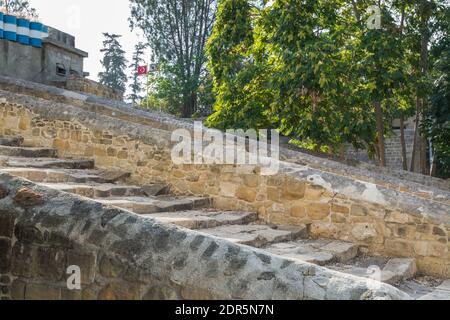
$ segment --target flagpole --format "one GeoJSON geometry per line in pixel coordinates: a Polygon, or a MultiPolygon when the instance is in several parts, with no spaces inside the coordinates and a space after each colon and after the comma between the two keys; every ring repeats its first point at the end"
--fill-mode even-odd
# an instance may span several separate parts
{"type": "MultiPolygon", "coordinates": [[[[146,83],[147,92],[146,103],[147,101],[146,105],[147,103],[147,111],[149,108],[149,72],[148,72],[149,70],[147,70],[147,85],[146,83]]],[[[146,68],[148,69],[148,67],[146,68]]]]}

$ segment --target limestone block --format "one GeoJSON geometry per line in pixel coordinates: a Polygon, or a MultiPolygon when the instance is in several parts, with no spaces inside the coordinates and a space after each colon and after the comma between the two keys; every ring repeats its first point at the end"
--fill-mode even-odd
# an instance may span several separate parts
{"type": "Polygon", "coordinates": [[[236,194],[235,194],[237,198],[251,203],[256,201],[256,191],[243,186],[241,186],[236,190],[236,194]]]}
{"type": "Polygon", "coordinates": [[[28,284],[26,285],[25,296],[25,300],[59,300],[61,296],[61,289],[50,285],[38,284],[28,284]]]}
{"type": "Polygon", "coordinates": [[[330,214],[330,205],[326,203],[310,203],[306,206],[306,210],[309,218],[313,220],[322,220],[329,216],[330,214]]]}
{"type": "Polygon", "coordinates": [[[372,224],[363,223],[361,224],[353,224],[351,232],[354,238],[361,241],[366,241],[376,237],[378,234],[375,228],[372,224]]]}
{"type": "Polygon", "coordinates": [[[287,200],[296,200],[304,198],[306,186],[304,182],[292,180],[287,180],[283,187],[283,192],[282,190],[281,198],[287,200]]]}

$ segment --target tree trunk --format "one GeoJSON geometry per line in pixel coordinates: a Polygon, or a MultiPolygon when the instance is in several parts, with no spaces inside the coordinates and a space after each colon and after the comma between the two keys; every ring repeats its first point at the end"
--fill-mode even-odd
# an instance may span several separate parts
{"type": "MultiPolygon", "coordinates": [[[[427,77],[428,71],[428,48],[430,40],[430,34],[429,27],[431,12],[430,6],[434,2],[422,1],[420,11],[420,32],[421,36],[420,43],[420,71],[423,78],[427,77]]],[[[423,174],[429,174],[429,171],[427,167],[427,142],[420,130],[419,122],[421,121],[422,114],[426,107],[427,99],[425,95],[421,92],[419,92],[417,107],[416,128],[418,133],[419,155],[419,160],[420,172],[423,174]]]]}
{"type": "Polygon", "coordinates": [[[416,119],[414,122],[414,132],[413,147],[411,153],[411,164],[409,167],[409,171],[413,172],[417,169],[415,168],[416,164],[416,157],[418,140],[419,126],[420,105],[420,100],[417,96],[416,101],[416,119]]]}
{"type": "Polygon", "coordinates": [[[423,175],[428,175],[429,173],[429,171],[427,161],[427,141],[423,136],[421,133],[420,138],[420,170],[423,175]]]}
{"type": "Polygon", "coordinates": [[[403,113],[400,118],[400,140],[401,144],[402,162],[403,170],[407,171],[408,170],[407,159],[407,154],[405,138],[405,133],[404,128],[405,130],[404,122],[404,118],[403,113]]]}
{"type": "Polygon", "coordinates": [[[385,167],[386,165],[385,147],[384,134],[384,128],[383,113],[381,105],[381,102],[377,101],[373,103],[375,108],[376,119],[378,138],[379,160],[380,166],[385,167]]]}
{"type": "Polygon", "coordinates": [[[430,175],[434,177],[438,176],[437,175],[438,170],[437,163],[437,156],[439,155],[435,154],[434,155],[433,161],[430,171],[430,175]]]}
{"type": "Polygon", "coordinates": [[[346,160],[345,159],[345,154],[346,148],[344,144],[341,144],[339,148],[339,156],[342,161],[346,160]]]}
{"type": "Polygon", "coordinates": [[[183,101],[184,101],[183,105],[182,116],[184,118],[191,118],[193,114],[195,111],[197,99],[197,96],[195,92],[190,92],[185,94],[184,93],[183,101]]]}

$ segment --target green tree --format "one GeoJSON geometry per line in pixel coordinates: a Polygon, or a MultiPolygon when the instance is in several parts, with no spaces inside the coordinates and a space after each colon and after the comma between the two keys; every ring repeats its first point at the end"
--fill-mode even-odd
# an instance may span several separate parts
{"type": "Polygon", "coordinates": [[[126,88],[127,77],[125,73],[127,61],[125,57],[125,52],[122,47],[118,40],[122,36],[114,34],[104,33],[103,34],[105,38],[103,42],[103,47],[100,52],[105,53],[101,63],[105,71],[99,73],[98,76],[101,83],[107,86],[120,91],[125,92],[126,88]]]}
{"type": "Polygon", "coordinates": [[[29,1],[19,0],[0,0],[0,7],[4,7],[7,13],[8,12],[9,13],[25,15],[33,18],[37,18],[38,17],[37,13],[35,9],[31,7],[29,1]]]}
{"type": "Polygon", "coordinates": [[[204,49],[207,40],[211,32],[214,20],[217,0],[131,0],[131,14],[130,23],[132,28],[138,28],[142,30],[147,38],[158,64],[164,65],[162,76],[166,76],[166,81],[171,81],[169,93],[176,91],[176,94],[166,99],[178,98],[176,105],[180,107],[180,114],[184,117],[190,117],[196,111],[198,104],[198,91],[202,77],[205,78],[205,65],[206,59],[204,49]]]}
{"type": "Polygon", "coordinates": [[[432,152],[434,156],[434,163],[431,171],[433,175],[445,178],[450,178],[450,79],[450,6],[441,4],[438,8],[436,15],[435,26],[436,30],[432,48],[430,55],[433,62],[431,72],[434,83],[429,101],[428,106],[424,111],[424,120],[422,124],[422,130],[425,137],[431,141],[432,148],[432,152]]]}
{"type": "Polygon", "coordinates": [[[367,22],[370,18],[369,6],[373,5],[373,1],[307,0],[279,0],[261,5],[251,5],[252,1],[234,0],[221,0],[214,31],[208,43],[209,68],[214,80],[214,91],[217,96],[215,112],[207,121],[210,125],[222,128],[237,126],[244,127],[257,127],[268,124],[279,128],[282,133],[297,140],[297,144],[319,150],[337,153],[342,150],[343,143],[350,143],[357,148],[363,148],[378,158],[381,165],[385,165],[384,138],[390,135],[392,120],[397,117],[408,117],[413,106],[411,77],[413,68],[404,61],[406,55],[413,57],[405,43],[410,39],[404,34],[406,7],[402,1],[384,1],[379,6],[381,25],[370,29],[367,22]]]}
{"type": "Polygon", "coordinates": [[[134,54],[133,52],[132,63],[128,66],[131,70],[132,74],[130,77],[131,82],[130,87],[131,92],[128,98],[134,105],[138,101],[142,99],[141,93],[143,88],[142,87],[142,83],[141,79],[144,75],[138,75],[138,68],[143,65],[145,61],[143,58],[147,45],[144,44],[140,42],[136,44],[134,54]]]}
{"type": "Polygon", "coordinates": [[[214,107],[214,113],[208,118],[207,125],[223,129],[236,128],[266,128],[270,125],[267,112],[270,99],[270,90],[264,90],[261,82],[266,81],[264,76],[266,64],[261,62],[261,56],[258,51],[257,45],[254,40],[255,27],[253,22],[254,16],[259,15],[259,9],[247,0],[222,0],[219,5],[214,29],[207,45],[207,52],[209,60],[208,66],[213,80],[213,91],[216,95],[216,101],[214,107]]]}

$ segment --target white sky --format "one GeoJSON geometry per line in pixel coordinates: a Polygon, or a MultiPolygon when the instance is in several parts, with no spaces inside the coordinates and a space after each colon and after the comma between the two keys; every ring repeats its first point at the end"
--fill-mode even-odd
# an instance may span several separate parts
{"type": "MultiPolygon", "coordinates": [[[[103,32],[115,33],[123,36],[120,40],[123,47],[126,52],[127,58],[130,61],[136,43],[140,40],[144,40],[137,30],[131,32],[128,21],[130,15],[129,0],[29,0],[31,6],[36,9],[41,22],[47,25],[68,33],[76,37],[76,47],[89,53],[89,57],[85,60],[84,71],[89,72],[91,79],[98,80],[97,74],[102,70],[100,62],[102,55],[100,51],[103,39],[103,32]]],[[[145,60],[149,60],[147,56],[145,60]]],[[[130,74],[130,70],[126,71],[130,74]]]]}

